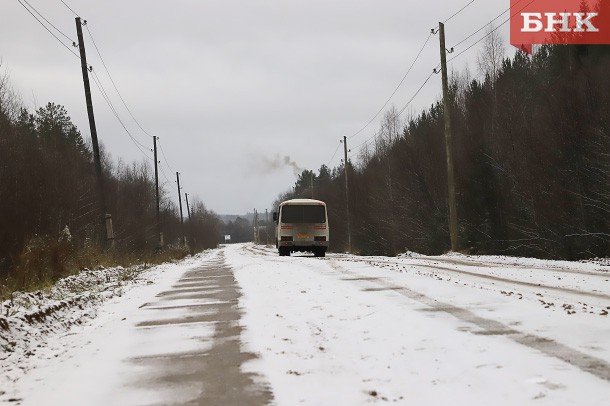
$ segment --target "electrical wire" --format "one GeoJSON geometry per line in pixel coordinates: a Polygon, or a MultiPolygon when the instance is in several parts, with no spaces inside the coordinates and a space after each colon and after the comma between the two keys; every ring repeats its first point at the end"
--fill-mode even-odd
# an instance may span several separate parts
{"type": "Polygon", "coordinates": [[[91,69],[92,73],[93,73],[92,77],[94,82],[100,91],[106,103],[109,107],[114,115],[129,137],[144,156],[149,159],[154,161],[153,157],[152,159],[144,150],[148,148],[135,139],[129,130],[128,130],[118,114],[111,101],[108,97],[106,92],[99,78],[95,72],[95,70],[91,69]]]}
{"type": "Polygon", "coordinates": [[[74,11],[67,3],[62,0],[59,1],[62,3],[63,3],[63,5],[69,9],[76,17],[79,17],[79,14],[74,11]]]}
{"type": "Polygon", "coordinates": [[[327,166],[330,167],[330,165],[335,157],[337,153],[338,152],[341,145],[341,143],[339,143],[336,149],[331,158],[328,162],[327,166]]]}
{"type": "Polygon", "coordinates": [[[433,33],[429,33],[429,34],[420,50],[419,51],[415,59],[410,66],[408,70],[394,90],[390,96],[383,105],[377,112],[360,130],[348,137],[349,140],[358,135],[368,127],[379,115],[385,108],[397,92],[404,82],[412,70],[415,64],[419,59],[423,51],[427,45],[433,33]]]}
{"type": "Polygon", "coordinates": [[[110,80],[113,86],[124,106],[133,120],[143,133],[152,138],[152,135],[147,132],[141,125],[132,112],[125,101],[114,80],[111,75],[107,66],[103,58],[95,40],[94,39],[88,24],[86,24],[85,27],[91,39],[95,49],[110,80]]]}
{"type": "MultiPolygon", "coordinates": [[[[429,76],[428,76],[406,104],[398,111],[398,116],[401,116],[404,111],[408,108],[423,89],[430,80],[435,73],[436,72],[432,71],[429,76]]],[[[359,150],[367,144],[371,142],[380,136],[382,132],[381,128],[377,133],[353,149],[359,150]]]]}
{"type": "Polygon", "coordinates": [[[508,8],[486,24],[475,31],[454,45],[453,46],[452,48],[456,48],[458,47],[465,42],[492,24],[501,17],[509,11],[510,11],[510,8],[508,8]]]}
{"type": "MultiPolygon", "coordinates": [[[[453,46],[452,48],[456,48],[489,26],[505,14],[510,11],[511,7],[509,7],[494,18],[490,21],[469,35],[454,45],[453,46]]],[[[519,0],[519,1],[512,6],[514,6],[518,5],[523,0],[519,0]]],[[[526,7],[530,5],[534,0],[532,0],[526,7]]]]}
{"type": "MultiPolygon", "coordinates": [[[[532,0],[520,10],[511,15],[506,19],[499,25],[495,27],[489,32],[478,40],[448,60],[447,63],[451,62],[468,51],[488,37],[494,33],[522,11],[530,5],[537,0],[532,0]]],[[[491,25],[499,16],[475,32],[475,34],[480,31],[484,28],[491,25]]],[[[523,0],[519,0],[516,4],[520,3],[523,0]]],[[[506,11],[499,15],[501,16],[506,13],[506,11]]],[[[468,37],[468,38],[472,37],[474,34],[468,37]]],[[[461,41],[461,43],[465,41],[461,41]]]]}
{"type": "Polygon", "coordinates": [[[119,115],[111,101],[99,77],[93,67],[90,67],[90,70],[93,75],[94,81],[98,87],[107,103],[115,116],[128,135],[129,135],[136,144],[143,148],[147,149],[148,147],[139,142],[131,133],[126,127],[122,120],[121,120],[119,115]]]}
{"type": "Polygon", "coordinates": [[[69,40],[70,42],[74,44],[76,42],[75,41],[62,31],[58,28],[45,17],[30,3],[26,0],[19,0],[17,1],[22,1],[25,3],[39,16],[59,33],[69,40]]]}
{"type": "Polygon", "coordinates": [[[160,186],[164,186],[166,184],[171,184],[171,182],[168,178],[163,169],[163,166],[160,166],[158,167],[161,173],[165,179],[166,181],[167,182],[160,186]]]}
{"type": "MultiPolygon", "coordinates": [[[[471,49],[486,38],[491,35],[497,30],[509,21],[513,17],[532,4],[536,0],[531,0],[528,4],[505,20],[498,26],[481,38],[453,57],[447,61],[448,63],[454,60],[471,49]]],[[[411,98],[401,109],[398,114],[400,116],[412,103],[417,96],[429,81],[434,74],[438,71],[438,65],[430,74],[411,98]]],[[[453,48],[457,47],[490,25],[511,9],[509,8],[501,13],[489,22],[456,44],[453,48]]],[[[354,149],[361,149],[367,144],[379,137],[381,134],[381,130],[374,135],[359,145],[354,149]]],[[[446,22],[453,18],[474,2],[473,0],[445,21],[446,22]]],[[[516,4],[518,4],[523,0],[519,0],[516,4]]]]}
{"type": "MultiPolygon", "coordinates": [[[[52,23],[33,6],[26,0],[17,0],[22,7],[51,35],[64,47],[79,60],[81,60],[80,56],[75,52],[46,25],[41,19],[75,46],[77,46],[74,40],[58,28],[52,23]]],[[[108,94],[105,89],[101,80],[92,66],[89,66],[93,81],[100,92],[104,100],[122,127],[134,144],[146,158],[153,160],[144,150],[148,148],[136,139],[127,128],[121,119],[108,94]]],[[[87,30],[102,63],[113,85],[123,104],[138,127],[147,135],[152,137],[140,124],[135,118],[118,89],[108,69],[90,30],[86,25],[87,30]]],[[[96,207],[89,212],[83,213],[76,217],[77,220],[96,212],[100,209],[96,207]]],[[[171,183],[164,171],[163,167],[159,167],[166,182],[161,185],[161,187],[171,183]]],[[[60,0],[72,13],[78,17],[78,14],[66,3],[62,0],[60,0]]],[[[167,166],[171,169],[163,150],[161,149],[163,155],[167,166]]]]}
{"type": "Polygon", "coordinates": [[[398,113],[399,116],[409,107],[414,100],[419,94],[435,73],[433,70],[423,83],[418,89],[408,102],[404,105],[398,113]]]}
{"type": "MultiPolygon", "coordinates": [[[[132,111],[127,104],[113,78],[106,64],[99,48],[87,23],[85,26],[88,33],[105,70],[105,71],[122,103],[132,119],[143,133],[152,138],[154,136],[147,132],[135,117],[132,111]]],[[[170,171],[174,172],[167,158],[161,143],[159,145],[165,164],[170,171]]],[[[118,115],[115,108],[111,107],[115,115],[132,139],[134,138],[125,127],[118,115]]],[[[133,141],[136,142],[141,146],[147,148],[135,140],[133,141]]],[[[109,96],[106,92],[106,98],[110,100],[109,96]]],[[[163,174],[168,182],[169,182],[164,172],[163,174]]],[[[98,81],[102,82],[99,77],[97,77],[98,81]]]]}
{"type": "MultiPolygon", "coordinates": [[[[432,29],[426,40],[417,55],[415,59],[404,76],[390,96],[379,110],[359,131],[348,137],[348,139],[351,139],[359,134],[367,128],[380,114],[397,92],[404,82],[427,45],[432,35],[436,34],[436,28],[432,29]]],[[[403,113],[426,85],[434,73],[434,70],[427,78],[413,96],[402,108],[399,112],[399,116],[403,113]]],[[[471,0],[449,17],[442,23],[446,23],[460,14],[477,0],[471,0]]],[[[360,148],[378,137],[381,133],[379,130],[376,134],[357,146],[355,149],[360,148]]],[[[331,159],[330,163],[338,151],[338,147],[331,159]]]]}
{"type": "Polygon", "coordinates": [[[458,15],[476,1],[477,0],[472,0],[455,13],[445,20],[443,21],[444,25],[446,23],[458,15]]]}
{"type": "MultiPolygon", "coordinates": [[[[22,1],[23,0],[17,0],[26,11],[32,15],[45,30],[49,32],[54,38],[72,54],[77,58],[80,60],[80,56],[76,53],[67,45],[54,33],[28,8],[22,1]]],[[[38,13],[35,9],[36,13],[38,13]]],[[[45,19],[45,21],[49,21],[47,20],[45,19]]]]}
{"type": "Polygon", "coordinates": [[[374,135],[363,142],[355,147],[354,150],[358,150],[362,149],[365,145],[372,141],[381,135],[382,130],[380,128],[374,135]]]}
{"type": "MultiPolygon", "coordinates": [[[[129,136],[136,146],[145,157],[152,159],[141,148],[147,149],[148,148],[134,138],[120,118],[109,97],[103,86],[103,85],[95,70],[90,66],[90,70],[92,74],[93,81],[100,91],[105,101],[127,134],[129,136]]],[[[40,25],[44,28],[73,55],[80,60],[81,58],[40,20],[32,11],[32,10],[42,18],[46,22],[68,39],[71,40],[69,37],[56,27],[30,4],[27,0],[17,0],[22,7],[31,15],[35,18],[40,25]]],[[[67,4],[62,1],[68,8],[67,4]]]]}
{"type": "MultiPolygon", "coordinates": [[[[162,146],[160,142],[159,142],[158,143],[159,147],[162,155],[165,161],[165,163],[168,168],[172,173],[175,172],[172,167],[171,167],[164,151],[162,146]]],[[[159,141],[159,138],[158,140],[159,141]]]]}

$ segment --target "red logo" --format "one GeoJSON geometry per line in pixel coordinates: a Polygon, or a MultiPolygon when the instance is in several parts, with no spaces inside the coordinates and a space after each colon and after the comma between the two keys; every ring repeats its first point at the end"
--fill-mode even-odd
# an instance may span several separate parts
{"type": "Polygon", "coordinates": [[[531,54],[532,44],[610,44],[610,0],[511,0],[511,44],[531,54]]]}

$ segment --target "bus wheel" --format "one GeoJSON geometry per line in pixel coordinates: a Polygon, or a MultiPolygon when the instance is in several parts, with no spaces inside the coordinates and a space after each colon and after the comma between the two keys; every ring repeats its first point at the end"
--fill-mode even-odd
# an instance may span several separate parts
{"type": "Polygon", "coordinates": [[[315,257],[325,257],[325,250],[323,249],[316,249],[314,252],[315,257]]]}
{"type": "Polygon", "coordinates": [[[279,255],[282,256],[290,256],[290,252],[287,248],[281,247],[279,249],[279,255]]]}

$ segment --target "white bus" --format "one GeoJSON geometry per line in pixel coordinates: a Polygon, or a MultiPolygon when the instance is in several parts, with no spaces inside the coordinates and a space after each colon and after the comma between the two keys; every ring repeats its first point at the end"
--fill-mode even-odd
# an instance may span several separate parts
{"type": "Polygon", "coordinates": [[[273,212],[273,218],[276,224],[275,230],[276,244],[280,256],[288,256],[293,252],[312,252],[317,257],[324,257],[329,245],[329,234],[328,217],[325,203],[319,200],[305,199],[294,199],[283,202],[279,205],[278,212],[273,212]]]}

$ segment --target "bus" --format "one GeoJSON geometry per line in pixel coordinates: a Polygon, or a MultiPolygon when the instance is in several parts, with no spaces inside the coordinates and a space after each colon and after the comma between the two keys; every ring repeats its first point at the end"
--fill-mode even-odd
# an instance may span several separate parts
{"type": "Polygon", "coordinates": [[[327,210],[324,202],[318,200],[308,199],[295,199],[282,202],[279,206],[278,211],[273,213],[273,218],[276,225],[275,228],[276,246],[280,256],[289,256],[293,252],[311,252],[317,257],[324,257],[329,247],[329,231],[327,210]]]}

